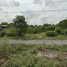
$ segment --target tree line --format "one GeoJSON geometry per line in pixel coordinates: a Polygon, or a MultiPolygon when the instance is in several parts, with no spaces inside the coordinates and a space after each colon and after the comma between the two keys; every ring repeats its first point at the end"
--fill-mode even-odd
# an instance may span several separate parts
{"type": "Polygon", "coordinates": [[[0,36],[8,35],[7,36],[16,36],[19,35],[19,36],[24,35],[25,33],[36,34],[36,33],[47,32],[48,33],[47,36],[49,35],[49,36],[51,35],[51,36],[53,36],[53,32],[52,31],[54,31],[54,34],[55,34],[55,31],[57,34],[61,34],[64,35],[64,34],[67,34],[67,19],[63,19],[63,20],[61,20],[59,23],[56,24],[55,26],[54,24],[51,25],[51,24],[46,23],[42,25],[28,25],[27,22],[25,21],[25,17],[21,15],[16,15],[15,18],[12,21],[11,23],[4,22],[0,23],[0,25],[7,25],[9,27],[9,29],[2,29],[2,30],[0,30],[0,36]],[[52,35],[51,35],[51,32],[52,32],[52,35]]]}

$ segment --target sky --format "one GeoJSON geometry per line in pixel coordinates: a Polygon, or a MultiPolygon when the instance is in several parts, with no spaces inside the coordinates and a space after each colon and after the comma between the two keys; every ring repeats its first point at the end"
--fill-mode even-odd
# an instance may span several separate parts
{"type": "Polygon", "coordinates": [[[25,17],[25,21],[28,23],[26,24],[33,25],[43,25],[45,23],[52,24],[56,24],[60,22],[61,20],[66,19],[67,15],[67,0],[0,0],[0,24],[2,22],[6,22],[11,23],[13,19],[14,19],[16,15],[24,15],[25,17]]]}

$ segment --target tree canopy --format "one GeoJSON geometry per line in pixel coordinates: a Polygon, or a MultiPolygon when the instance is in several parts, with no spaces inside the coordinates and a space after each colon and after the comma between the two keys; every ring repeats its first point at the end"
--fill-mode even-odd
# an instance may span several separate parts
{"type": "Polygon", "coordinates": [[[20,33],[25,33],[25,32],[27,28],[27,22],[25,21],[25,17],[21,15],[15,15],[17,16],[13,19],[14,25],[14,27],[18,30],[19,34],[20,35],[22,34],[20,33]]]}

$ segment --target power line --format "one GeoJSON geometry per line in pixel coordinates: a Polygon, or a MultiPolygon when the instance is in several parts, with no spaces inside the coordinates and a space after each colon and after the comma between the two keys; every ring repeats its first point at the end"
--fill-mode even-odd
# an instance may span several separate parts
{"type": "Polygon", "coordinates": [[[0,14],[5,13],[3,14],[7,13],[5,14],[10,13],[19,13],[30,12],[49,12],[53,11],[51,12],[62,11],[67,11],[67,9],[63,9],[65,10],[51,10],[39,11],[27,11],[15,12],[0,12],[0,14]]]}
{"type": "MultiPolygon", "coordinates": [[[[53,18],[67,18],[65,17],[43,17],[45,18],[42,17],[40,18],[24,18],[27,19],[42,19],[53,18]]],[[[5,17],[0,17],[1,18],[7,18],[5,17]]],[[[8,18],[11,19],[13,18],[8,18]]]]}
{"type": "Polygon", "coordinates": [[[33,3],[25,3],[13,5],[0,5],[1,6],[14,6],[21,5],[30,4],[34,4],[45,3],[49,3],[60,2],[65,2],[66,4],[67,1],[54,1],[52,2],[45,2],[33,3]]]}

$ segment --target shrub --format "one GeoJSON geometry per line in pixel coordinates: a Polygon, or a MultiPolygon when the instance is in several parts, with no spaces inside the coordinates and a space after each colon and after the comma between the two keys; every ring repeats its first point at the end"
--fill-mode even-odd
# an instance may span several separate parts
{"type": "Polygon", "coordinates": [[[3,37],[6,33],[3,29],[0,34],[1,37],[3,37]]]}
{"type": "Polygon", "coordinates": [[[64,32],[67,36],[67,29],[64,29],[64,32]]]}
{"type": "Polygon", "coordinates": [[[35,26],[34,29],[34,33],[40,33],[41,32],[41,28],[37,26],[35,26]]]}
{"type": "Polygon", "coordinates": [[[53,37],[58,35],[57,34],[55,31],[47,31],[46,33],[46,37],[47,36],[53,37]]]}
{"type": "Polygon", "coordinates": [[[44,29],[48,30],[55,30],[56,26],[49,26],[44,29]]]}
{"type": "Polygon", "coordinates": [[[6,35],[9,36],[14,36],[18,35],[18,33],[15,28],[12,27],[6,31],[6,35]]]}
{"type": "Polygon", "coordinates": [[[59,34],[61,34],[61,32],[62,32],[60,27],[56,27],[55,31],[59,34]]]}
{"type": "Polygon", "coordinates": [[[34,28],[32,27],[30,28],[29,28],[28,32],[32,34],[34,33],[34,28]]]}

